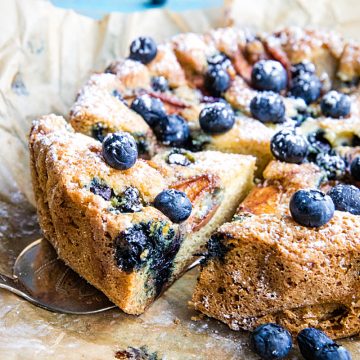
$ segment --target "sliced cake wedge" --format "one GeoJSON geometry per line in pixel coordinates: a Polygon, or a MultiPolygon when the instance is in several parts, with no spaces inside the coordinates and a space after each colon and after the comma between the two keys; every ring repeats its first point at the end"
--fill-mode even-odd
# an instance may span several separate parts
{"type": "Polygon", "coordinates": [[[49,115],[34,122],[30,136],[30,147],[32,176],[40,223],[45,237],[51,242],[61,259],[92,284],[102,291],[125,312],[132,314],[140,314],[177,278],[182,274],[204,246],[210,234],[222,223],[230,219],[238,204],[251,188],[255,163],[255,157],[220,153],[216,152],[192,153],[179,150],[170,150],[149,161],[138,159],[132,167],[126,170],[117,170],[109,166],[104,160],[101,143],[88,136],[78,133],[61,117],[49,115]],[[181,191],[190,199],[192,207],[191,214],[186,221],[170,221],[171,214],[163,213],[154,207],[154,201],[158,194],[169,189],[181,191]]]}
{"type": "Polygon", "coordinates": [[[207,315],[221,320],[235,330],[243,329],[250,330],[263,323],[274,322],[287,328],[295,336],[302,328],[311,327],[321,329],[333,338],[341,338],[360,333],[360,284],[359,280],[360,240],[360,216],[342,211],[335,211],[333,218],[326,224],[316,228],[312,228],[300,225],[289,214],[289,202],[294,192],[300,189],[320,188],[326,192],[334,184],[326,183],[321,185],[322,173],[315,164],[292,164],[273,161],[267,167],[264,174],[265,182],[252,190],[240,207],[232,222],[222,225],[210,241],[208,247],[208,256],[202,267],[198,283],[193,294],[193,303],[197,309],[207,315]]]}

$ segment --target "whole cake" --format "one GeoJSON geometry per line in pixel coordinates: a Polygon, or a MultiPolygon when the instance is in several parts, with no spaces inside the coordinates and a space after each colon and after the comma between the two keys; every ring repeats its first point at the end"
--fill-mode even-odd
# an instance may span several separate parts
{"type": "Polygon", "coordinates": [[[180,34],[161,44],[148,37],[139,37],[131,43],[128,57],[116,60],[102,73],[93,74],[78,94],[69,114],[69,125],[61,118],[50,115],[35,122],[30,137],[33,179],[41,226],[62,259],[128,313],[139,314],[168,286],[182,274],[204,247],[209,237],[208,252],[193,299],[196,309],[227,323],[234,329],[251,329],[258,324],[271,321],[284,324],[294,333],[307,326],[321,327],[334,338],[359,333],[359,218],[357,198],[360,176],[356,176],[360,141],[360,111],[359,107],[360,47],[331,32],[294,28],[289,28],[270,34],[234,28],[222,28],[202,34],[180,34]],[[324,202],[312,218],[302,212],[301,196],[324,202]],[[240,205],[252,186],[255,160],[257,185],[240,205]]]}

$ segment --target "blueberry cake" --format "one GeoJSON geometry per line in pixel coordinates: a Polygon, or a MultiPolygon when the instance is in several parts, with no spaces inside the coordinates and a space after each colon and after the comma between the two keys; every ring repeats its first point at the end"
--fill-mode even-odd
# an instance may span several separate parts
{"type": "Polygon", "coordinates": [[[30,141],[34,185],[43,231],[67,263],[106,294],[124,311],[139,314],[183,272],[201,250],[209,237],[208,254],[194,296],[196,308],[229,324],[234,329],[249,328],[266,321],[285,323],[293,333],[308,324],[320,327],[336,338],[358,333],[358,254],[358,187],[360,180],[360,112],[359,105],[360,47],[333,33],[307,29],[289,28],[270,34],[234,28],[221,28],[201,34],[189,33],[178,35],[159,45],[151,37],[139,37],[131,43],[128,57],[116,60],[101,73],[94,74],[79,92],[69,114],[69,126],[60,118],[50,116],[34,123],[30,141]],[[239,203],[251,187],[255,163],[259,184],[238,208],[239,203]],[[231,217],[237,208],[234,220],[224,225],[212,236],[213,231],[231,217]]]}
{"type": "Polygon", "coordinates": [[[40,223],[45,237],[51,242],[61,259],[92,284],[102,291],[126,313],[139,314],[194,261],[213,231],[222,223],[230,219],[239,203],[252,187],[255,162],[253,157],[212,151],[195,153],[181,149],[165,150],[149,160],[139,159],[136,139],[125,131],[108,134],[102,142],[77,132],[61,116],[49,115],[34,122],[30,136],[30,147],[32,176],[40,223]]]}

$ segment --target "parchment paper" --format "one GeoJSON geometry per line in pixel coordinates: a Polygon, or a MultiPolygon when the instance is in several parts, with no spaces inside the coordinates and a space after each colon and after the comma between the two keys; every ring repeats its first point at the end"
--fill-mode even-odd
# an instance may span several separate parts
{"type": "Polygon", "coordinates": [[[225,0],[226,12],[226,25],[232,25],[260,29],[264,31],[275,31],[284,26],[311,26],[336,31],[349,38],[360,40],[360,1],[356,0],[270,0],[258,0],[254,1],[242,0],[225,0]]]}
{"type": "MultiPolygon", "coordinates": [[[[96,21],[69,11],[55,8],[46,0],[0,0],[0,271],[10,274],[15,257],[28,243],[40,236],[34,209],[30,204],[33,200],[28,165],[27,137],[32,119],[44,113],[53,112],[66,115],[78,89],[92,71],[102,71],[107,64],[118,56],[126,54],[130,41],[140,34],[151,34],[157,41],[183,31],[202,31],[224,24],[223,9],[217,9],[176,14],[158,10],[137,14],[111,14],[100,21],[96,21]]],[[[90,316],[72,316],[51,313],[35,307],[5,291],[0,290],[0,359],[114,359],[116,351],[125,349],[129,346],[138,347],[145,346],[165,359],[256,359],[248,347],[248,333],[230,331],[225,325],[210,319],[192,320],[196,313],[187,306],[198,273],[194,270],[187,274],[165,293],[145,314],[139,317],[128,316],[117,310],[90,316]]],[[[227,22],[270,30],[277,28],[282,24],[322,24],[354,37],[360,37],[358,1],[259,0],[227,2],[227,22]]],[[[352,351],[353,359],[360,359],[360,346],[355,340],[346,340],[346,345],[352,351]]],[[[296,359],[298,355],[294,351],[289,358],[296,359]]]]}

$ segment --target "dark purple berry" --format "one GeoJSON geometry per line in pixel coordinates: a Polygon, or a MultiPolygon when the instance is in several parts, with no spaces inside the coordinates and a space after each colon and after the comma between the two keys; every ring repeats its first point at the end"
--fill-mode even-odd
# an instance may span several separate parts
{"type": "Polygon", "coordinates": [[[131,168],[135,163],[137,159],[138,155],[137,145],[134,138],[128,133],[124,132],[118,132],[107,135],[104,140],[102,146],[102,153],[105,160],[108,165],[118,170],[125,170],[131,168]]]}
{"type": "Polygon", "coordinates": [[[334,214],[335,208],[331,197],[323,193],[319,190],[314,189],[310,190],[300,190],[294,193],[290,201],[290,211],[293,218],[298,224],[309,227],[319,227],[330,221],[334,214]]]}
{"type": "Polygon", "coordinates": [[[253,87],[258,90],[264,90],[268,91],[279,92],[285,89],[287,85],[287,74],[285,69],[280,62],[272,60],[259,60],[253,67],[251,78],[253,87]]]}
{"type": "Polygon", "coordinates": [[[138,61],[144,64],[148,64],[149,63],[156,57],[157,51],[157,46],[154,40],[150,37],[139,37],[133,41],[130,46],[130,54],[129,58],[133,60],[138,61]]]}

